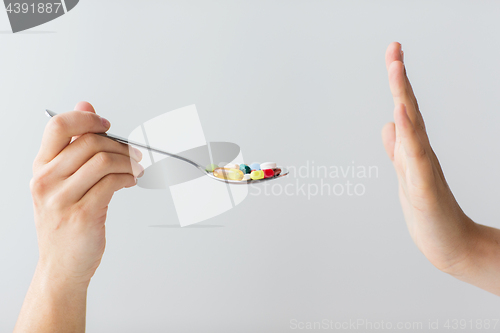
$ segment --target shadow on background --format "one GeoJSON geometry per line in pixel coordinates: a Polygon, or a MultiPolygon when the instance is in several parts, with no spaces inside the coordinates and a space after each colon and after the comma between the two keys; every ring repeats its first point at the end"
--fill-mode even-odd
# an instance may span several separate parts
{"type": "Polygon", "coordinates": [[[56,33],[56,31],[25,31],[14,33],[12,31],[8,30],[9,31],[0,31],[0,34],[13,34],[11,35],[18,34],[47,34],[56,33]]]}
{"type": "MultiPolygon", "coordinates": [[[[224,227],[226,226],[220,225],[204,225],[194,224],[196,225],[191,225],[183,227],[181,228],[215,228],[224,227]]],[[[163,228],[180,228],[182,227],[178,224],[174,224],[176,225],[151,225],[148,227],[163,228]]]]}

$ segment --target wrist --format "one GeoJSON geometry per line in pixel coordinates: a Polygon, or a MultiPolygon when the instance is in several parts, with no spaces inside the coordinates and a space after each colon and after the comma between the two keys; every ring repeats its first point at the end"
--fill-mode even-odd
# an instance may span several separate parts
{"type": "Polygon", "coordinates": [[[477,245],[481,243],[481,233],[478,224],[473,221],[467,216],[464,213],[461,225],[461,232],[462,236],[458,238],[460,244],[457,244],[456,251],[453,255],[453,259],[449,260],[447,265],[439,269],[442,271],[453,276],[458,277],[468,274],[468,272],[475,264],[477,257],[477,252],[478,248],[477,245]]]}
{"type": "Polygon", "coordinates": [[[35,270],[34,278],[42,287],[48,290],[82,293],[87,291],[90,281],[90,277],[84,277],[71,274],[52,265],[40,259],[35,270]]]}
{"type": "Polygon", "coordinates": [[[15,328],[14,332],[49,332],[53,333],[60,332],[85,332],[86,303],[88,282],[86,283],[80,279],[74,279],[66,275],[61,274],[40,261],[38,264],[15,328]]]}

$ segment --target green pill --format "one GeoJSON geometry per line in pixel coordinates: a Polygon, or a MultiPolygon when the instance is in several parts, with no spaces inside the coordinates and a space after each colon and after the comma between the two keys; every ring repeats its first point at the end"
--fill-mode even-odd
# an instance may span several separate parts
{"type": "Polygon", "coordinates": [[[218,169],[218,165],[214,164],[210,164],[206,166],[206,171],[209,172],[213,172],[217,167],[218,169]]]}
{"type": "Polygon", "coordinates": [[[251,168],[249,166],[245,164],[241,164],[239,168],[244,174],[250,174],[251,172],[251,168]]]}

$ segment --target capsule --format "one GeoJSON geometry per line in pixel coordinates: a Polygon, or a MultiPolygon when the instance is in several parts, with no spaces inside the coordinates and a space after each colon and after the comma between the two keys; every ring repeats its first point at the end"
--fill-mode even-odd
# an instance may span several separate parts
{"type": "Polygon", "coordinates": [[[263,179],[264,177],[264,172],[261,170],[255,170],[251,172],[251,178],[252,180],[256,180],[263,179]]]}
{"type": "Polygon", "coordinates": [[[264,178],[270,178],[274,177],[275,173],[273,169],[266,169],[262,170],[264,174],[264,178]]]}
{"type": "Polygon", "coordinates": [[[220,166],[224,168],[234,169],[238,169],[240,168],[239,164],[231,163],[229,163],[223,166],[220,166]]]}
{"type": "Polygon", "coordinates": [[[251,173],[251,169],[248,165],[244,164],[241,164],[239,167],[240,170],[245,174],[249,174],[251,173]]]}
{"type": "Polygon", "coordinates": [[[218,178],[226,180],[233,180],[238,181],[242,180],[244,175],[242,171],[238,169],[222,168],[217,168],[213,171],[213,175],[218,178]]]}
{"type": "Polygon", "coordinates": [[[282,170],[279,168],[275,168],[274,171],[274,176],[278,176],[280,175],[282,170]]]}
{"type": "Polygon", "coordinates": [[[253,170],[261,170],[260,164],[256,162],[255,162],[251,164],[250,165],[250,169],[253,170]]]}
{"type": "Polygon", "coordinates": [[[206,166],[206,171],[211,172],[213,172],[217,167],[218,169],[218,165],[214,164],[210,164],[206,166]]]}
{"type": "Polygon", "coordinates": [[[261,164],[260,163],[260,167],[262,170],[267,169],[275,169],[277,166],[278,165],[274,162],[266,162],[261,164]]]}

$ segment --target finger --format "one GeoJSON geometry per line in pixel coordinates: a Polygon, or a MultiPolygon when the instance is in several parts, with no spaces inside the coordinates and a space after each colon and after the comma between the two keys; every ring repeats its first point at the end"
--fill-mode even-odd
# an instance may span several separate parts
{"type": "Polygon", "coordinates": [[[57,115],[50,120],[45,129],[40,150],[35,160],[35,164],[46,164],[61,152],[70,142],[73,136],[81,135],[87,133],[100,133],[105,132],[109,129],[110,125],[109,121],[91,112],[79,111],[73,111],[57,115]]]}
{"type": "Polygon", "coordinates": [[[93,133],[88,133],[82,135],[72,143],[69,145],[50,162],[49,163],[56,172],[58,177],[67,178],[75,172],[95,155],[100,152],[120,154],[132,158],[139,163],[142,158],[142,154],[139,150],[132,147],[109,139],[93,133]]]}
{"type": "MultiPolygon", "coordinates": [[[[402,103],[406,105],[408,114],[414,125],[417,127],[419,134],[425,133],[425,124],[418,107],[418,103],[415,97],[413,89],[407,76],[403,58],[404,58],[401,48],[401,44],[395,42],[390,44],[386,52],[386,65],[389,76],[389,82],[395,105],[402,103]]],[[[429,141],[425,136],[424,141],[429,141]]]]}
{"type": "Polygon", "coordinates": [[[94,108],[90,103],[85,101],[81,101],[76,104],[74,110],[79,111],[85,111],[89,112],[96,113],[94,108]]]}
{"type": "MultiPolygon", "coordinates": [[[[388,71],[390,66],[394,61],[401,61],[404,65],[404,52],[401,44],[397,42],[393,42],[388,46],[385,59],[386,61],[386,67],[388,71]]],[[[407,85],[407,89],[413,102],[418,108],[418,104],[414,94],[413,90],[406,73],[406,67],[404,67],[404,74],[406,85],[407,85]]]]}
{"type": "Polygon", "coordinates": [[[394,152],[396,136],[395,129],[395,124],[391,122],[385,125],[382,130],[382,139],[384,146],[385,149],[391,161],[394,161],[394,152]]]}
{"type": "Polygon", "coordinates": [[[386,51],[385,59],[386,63],[386,68],[389,69],[390,64],[395,61],[399,61],[404,62],[403,53],[402,49],[401,44],[397,42],[392,42],[388,47],[386,51]]]}
{"type": "Polygon", "coordinates": [[[107,207],[112,198],[113,194],[117,191],[123,188],[127,188],[136,185],[136,179],[132,175],[128,174],[109,174],[104,177],[98,182],[84,195],[80,201],[82,205],[89,207],[89,210],[96,211],[103,208],[107,207]]]}
{"type": "Polygon", "coordinates": [[[406,84],[407,89],[410,99],[412,102],[418,115],[419,115],[423,125],[424,122],[423,119],[419,110],[418,102],[416,98],[411,84],[408,77],[406,69],[406,66],[404,66],[404,76],[406,84]]]}
{"type": "Polygon", "coordinates": [[[417,132],[410,119],[406,111],[405,105],[401,104],[396,106],[394,113],[396,125],[404,150],[406,159],[406,164],[408,169],[403,172],[408,172],[412,184],[420,188],[427,186],[432,184],[432,165],[427,152],[426,147],[422,143],[417,132]]]}
{"type": "Polygon", "coordinates": [[[65,193],[67,194],[67,200],[70,202],[75,202],[81,199],[87,191],[103,178],[109,174],[129,174],[135,177],[140,177],[145,169],[137,162],[122,154],[99,152],[83,165],[71,176],[64,182],[65,193]]]}
{"type": "Polygon", "coordinates": [[[408,107],[413,107],[413,103],[406,82],[404,64],[400,61],[393,61],[388,68],[388,73],[390,89],[394,100],[395,105],[403,103],[408,107]]]}
{"type": "Polygon", "coordinates": [[[396,105],[401,104],[405,104],[408,115],[416,128],[423,133],[425,133],[425,128],[423,119],[418,109],[418,105],[415,100],[411,88],[411,86],[407,80],[403,63],[399,61],[394,61],[389,67],[389,83],[395,106],[396,105]]]}
{"type": "MultiPolygon", "coordinates": [[[[406,74],[406,70],[404,64],[404,55],[401,44],[397,42],[392,42],[388,47],[386,51],[385,62],[386,60],[386,67],[390,75],[390,68],[393,62],[400,62],[403,66],[402,74],[403,74],[405,84],[410,97],[414,97],[413,91],[406,74]]],[[[396,104],[400,101],[394,103],[396,104]]],[[[416,103],[416,98],[415,101],[416,103]]]]}
{"type": "MultiPolygon", "coordinates": [[[[85,111],[89,112],[96,113],[94,108],[90,103],[85,101],[81,101],[76,104],[74,110],[77,111],[85,111]]],[[[72,141],[76,140],[79,136],[74,136],[71,141],[72,141]]]]}

